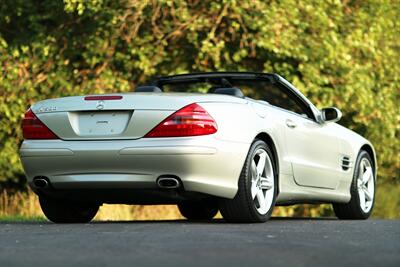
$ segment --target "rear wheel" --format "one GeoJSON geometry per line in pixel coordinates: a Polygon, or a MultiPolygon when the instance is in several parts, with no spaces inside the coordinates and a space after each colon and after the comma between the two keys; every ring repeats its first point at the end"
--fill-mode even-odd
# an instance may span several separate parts
{"type": "Polygon", "coordinates": [[[223,217],[226,221],[233,222],[264,222],[270,218],[276,200],[277,190],[277,176],[273,159],[273,155],[266,143],[260,140],[256,140],[251,147],[240,176],[238,184],[238,191],[234,199],[223,199],[220,203],[220,210],[223,217]]]}
{"type": "Polygon", "coordinates": [[[350,190],[351,195],[351,199],[349,203],[343,204],[333,204],[333,208],[336,215],[339,219],[367,219],[371,215],[373,208],[374,204],[375,192],[375,172],[370,155],[365,151],[361,151],[358,156],[356,161],[354,174],[350,190]]]}
{"type": "Polygon", "coordinates": [[[186,202],[183,202],[177,205],[180,212],[183,216],[189,220],[211,220],[218,212],[218,205],[213,201],[190,201],[186,202]]]}
{"type": "Polygon", "coordinates": [[[44,197],[39,197],[39,200],[41,208],[46,217],[51,221],[55,223],[85,223],[89,222],[94,218],[97,213],[99,206],[94,204],[86,203],[75,202],[71,202],[64,200],[55,199],[44,197]]]}

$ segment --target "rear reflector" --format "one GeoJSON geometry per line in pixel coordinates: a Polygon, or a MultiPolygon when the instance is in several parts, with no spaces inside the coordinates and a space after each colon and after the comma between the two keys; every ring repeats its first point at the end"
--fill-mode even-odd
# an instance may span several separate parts
{"type": "Polygon", "coordinates": [[[24,139],[59,139],[50,129],[39,120],[33,112],[32,112],[30,108],[25,114],[25,116],[22,122],[22,126],[23,134],[24,139]]]}
{"type": "Polygon", "coordinates": [[[87,96],[83,99],[87,101],[91,101],[108,100],[119,100],[123,98],[123,96],[87,96]]]}
{"type": "Polygon", "coordinates": [[[194,102],[193,104],[186,106],[172,114],[153,129],[145,136],[145,138],[166,137],[173,137],[196,136],[213,134],[217,132],[217,125],[215,121],[207,112],[204,108],[194,102]]]}

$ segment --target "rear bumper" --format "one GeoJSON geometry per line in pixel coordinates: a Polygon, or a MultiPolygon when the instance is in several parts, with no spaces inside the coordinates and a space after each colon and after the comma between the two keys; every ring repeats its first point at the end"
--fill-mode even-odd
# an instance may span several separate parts
{"type": "Polygon", "coordinates": [[[185,191],[192,191],[222,197],[233,198],[237,190],[237,182],[250,144],[221,141],[212,136],[188,138],[164,138],[129,140],[95,141],[31,140],[24,141],[20,150],[21,159],[30,186],[35,177],[46,176],[55,189],[157,189],[156,179],[163,175],[171,175],[178,176],[181,180],[185,191]]]}

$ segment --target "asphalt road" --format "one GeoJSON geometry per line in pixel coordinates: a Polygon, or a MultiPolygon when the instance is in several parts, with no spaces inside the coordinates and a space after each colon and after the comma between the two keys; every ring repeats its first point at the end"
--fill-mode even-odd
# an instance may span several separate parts
{"type": "Polygon", "coordinates": [[[140,222],[98,222],[76,225],[58,225],[50,223],[0,223],[0,267],[23,266],[99,266],[185,266],[189,267],[204,266],[283,266],[353,266],[400,266],[400,220],[341,221],[333,219],[282,219],[276,218],[264,224],[228,224],[220,220],[209,223],[191,223],[184,221],[140,222]]]}

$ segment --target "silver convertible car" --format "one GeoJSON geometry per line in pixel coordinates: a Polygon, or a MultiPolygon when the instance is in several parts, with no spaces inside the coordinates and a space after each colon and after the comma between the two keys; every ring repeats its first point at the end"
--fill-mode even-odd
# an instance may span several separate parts
{"type": "Polygon", "coordinates": [[[336,123],[342,116],[337,108],[330,107],[319,110],[289,82],[277,74],[217,72],[189,74],[155,78],[149,85],[137,87],[136,92],[101,95],[77,96],[46,100],[34,104],[26,113],[22,124],[24,139],[20,151],[21,160],[30,186],[39,197],[42,210],[48,219],[57,223],[87,222],[92,220],[103,203],[140,204],[177,204],[182,215],[191,220],[211,220],[219,210],[225,220],[231,222],[263,222],[269,219],[275,205],[289,205],[303,203],[332,203],[336,216],[341,219],[365,219],[370,216],[374,203],[377,165],[373,146],[368,140],[336,123]]]}

